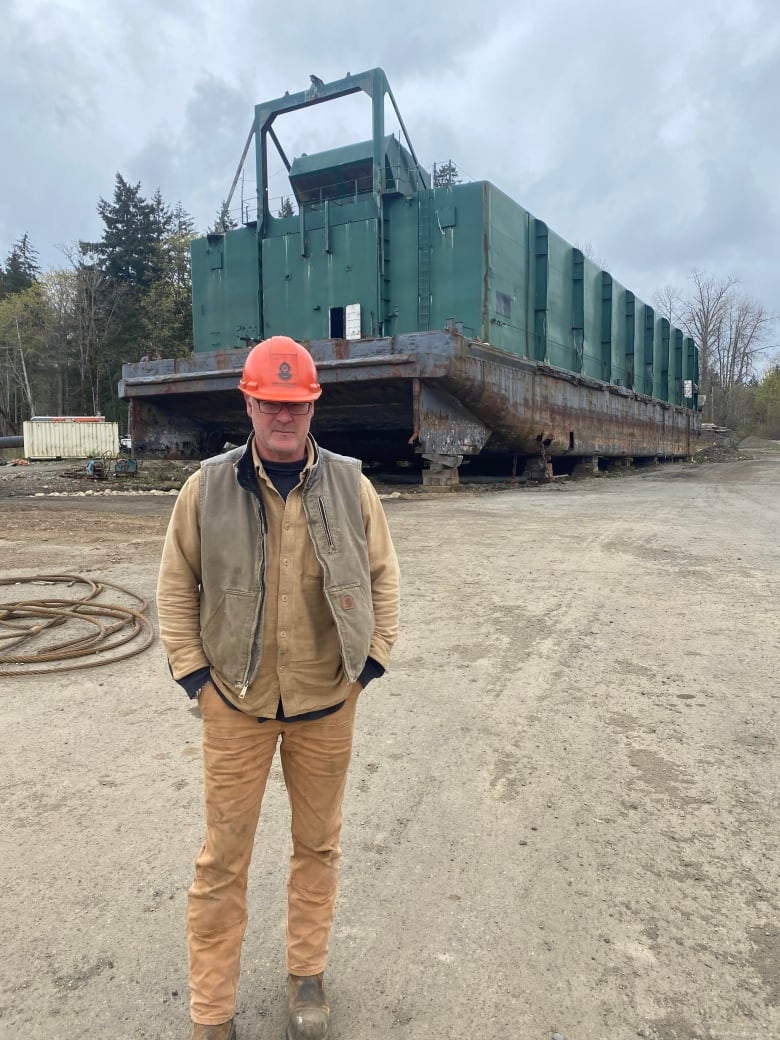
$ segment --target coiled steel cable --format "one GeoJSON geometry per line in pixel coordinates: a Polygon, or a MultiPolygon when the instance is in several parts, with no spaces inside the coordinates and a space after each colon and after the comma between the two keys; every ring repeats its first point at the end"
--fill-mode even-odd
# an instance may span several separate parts
{"type": "Polygon", "coordinates": [[[66,598],[41,598],[0,602],[0,678],[59,672],[109,665],[134,656],[149,647],[155,638],[151,622],[146,615],[147,601],[122,586],[75,575],[41,575],[30,577],[19,576],[0,579],[0,587],[49,584],[86,587],[83,595],[66,598]],[[99,601],[105,589],[112,589],[133,602],[135,607],[99,601]],[[58,642],[54,632],[62,628],[62,637],[58,642]],[[82,625],[88,627],[86,632],[78,631],[82,625]],[[126,650],[116,651],[126,645],[126,650]]]}

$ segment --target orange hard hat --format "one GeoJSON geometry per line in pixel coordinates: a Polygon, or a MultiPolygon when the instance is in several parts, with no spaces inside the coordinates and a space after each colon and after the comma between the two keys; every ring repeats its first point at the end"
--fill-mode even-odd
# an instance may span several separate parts
{"type": "Polygon", "coordinates": [[[318,382],[315,364],[309,352],[300,344],[288,337],[279,335],[271,337],[259,343],[251,349],[246,359],[238,389],[253,398],[272,401],[314,401],[320,397],[322,390],[318,382]]]}

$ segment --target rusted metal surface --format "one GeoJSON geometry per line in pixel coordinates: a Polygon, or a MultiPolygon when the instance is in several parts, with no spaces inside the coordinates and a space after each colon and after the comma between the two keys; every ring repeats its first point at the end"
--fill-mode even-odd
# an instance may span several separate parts
{"type": "MultiPolygon", "coordinates": [[[[683,457],[690,454],[701,424],[698,413],[533,360],[509,354],[450,331],[433,331],[380,339],[312,341],[308,346],[317,364],[323,395],[316,407],[312,430],[328,446],[366,459],[399,460],[416,453],[469,454],[482,453],[538,457],[683,457]]],[[[124,366],[119,394],[130,402],[130,426],[135,451],[199,458],[220,450],[225,442],[241,443],[249,430],[242,397],[236,389],[248,348],[124,366]]]]}
{"type": "Polygon", "coordinates": [[[417,380],[420,389],[418,394],[414,395],[416,442],[423,454],[433,453],[443,455],[475,455],[479,453],[490,436],[491,430],[465,409],[454,396],[431,385],[417,380]]]}

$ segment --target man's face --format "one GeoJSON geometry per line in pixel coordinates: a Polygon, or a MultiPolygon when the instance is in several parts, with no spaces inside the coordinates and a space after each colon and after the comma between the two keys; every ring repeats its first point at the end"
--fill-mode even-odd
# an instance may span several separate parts
{"type": "Polygon", "coordinates": [[[297,415],[291,414],[286,403],[282,403],[278,413],[272,414],[261,411],[260,402],[249,396],[245,395],[247,413],[252,421],[256,446],[259,454],[262,458],[272,462],[291,462],[302,458],[306,455],[305,445],[313,414],[313,403],[309,403],[307,414],[297,415]]]}

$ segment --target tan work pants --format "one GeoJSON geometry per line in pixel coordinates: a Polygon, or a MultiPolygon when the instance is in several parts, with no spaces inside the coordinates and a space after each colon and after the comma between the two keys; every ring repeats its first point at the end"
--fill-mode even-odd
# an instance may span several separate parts
{"type": "Polygon", "coordinates": [[[339,841],[347,773],[351,755],[355,710],[360,688],[356,683],[346,703],[336,712],[316,720],[285,723],[270,719],[262,723],[227,706],[209,683],[199,698],[202,713],[206,836],[195,866],[195,878],[188,894],[187,932],[192,1020],[204,1024],[219,1024],[234,1015],[240,967],[240,952],[247,921],[246,891],[248,873],[262,800],[275,749],[281,737],[280,759],[291,808],[292,850],[288,883],[287,970],[294,975],[313,975],[325,970],[338,883],[339,841]]]}

